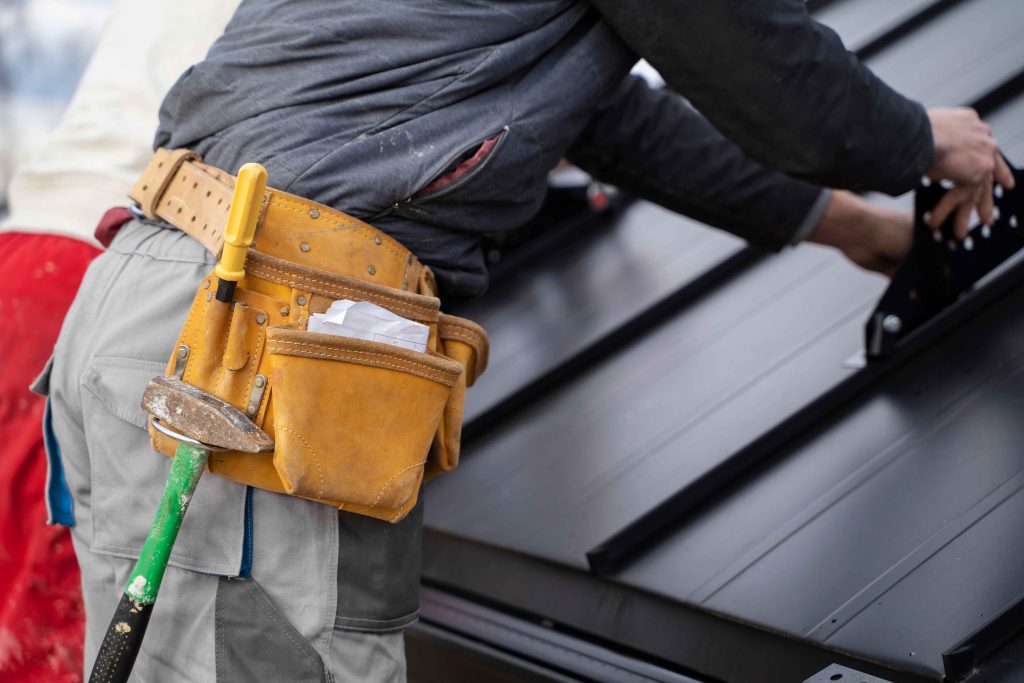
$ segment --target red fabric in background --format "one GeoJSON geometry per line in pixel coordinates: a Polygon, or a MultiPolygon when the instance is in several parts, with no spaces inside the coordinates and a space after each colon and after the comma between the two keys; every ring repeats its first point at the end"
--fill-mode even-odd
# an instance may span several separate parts
{"type": "Polygon", "coordinates": [[[100,250],[76,239],[44,234],[0,232],[0,683],[34,681],[81,681],[84,625],[79,571],[67,528],[46,525],[45,489],[46,463],[41,427],[45,401],[26,389],[48,359],[66,313],[88,265],[100,250]]]}

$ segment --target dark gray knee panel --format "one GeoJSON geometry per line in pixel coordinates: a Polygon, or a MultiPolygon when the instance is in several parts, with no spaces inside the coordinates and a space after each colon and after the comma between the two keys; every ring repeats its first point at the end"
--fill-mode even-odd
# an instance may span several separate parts
{"type": "Polygon", "coordinates": [[[293,681],[297,683],[322,683],[329,680],[324,663],[320,655],[277,609],[259,585],[252,579],[222,577],[218,586],[215,611],[215,649],[217,682],[282,681],[293,681]]]}

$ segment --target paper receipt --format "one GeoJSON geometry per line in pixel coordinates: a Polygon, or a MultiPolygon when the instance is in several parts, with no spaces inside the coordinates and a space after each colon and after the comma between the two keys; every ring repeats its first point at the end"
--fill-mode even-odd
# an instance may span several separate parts
{"type": "Polygon", "coordinates": [[[346,299],[333,302],[327,312],[311,314],[306,331],[350,337],[392,345],[420,352],[426,352],[429,330],[427,326],[404,318],[370,302],[356,302],[346,299]]]}

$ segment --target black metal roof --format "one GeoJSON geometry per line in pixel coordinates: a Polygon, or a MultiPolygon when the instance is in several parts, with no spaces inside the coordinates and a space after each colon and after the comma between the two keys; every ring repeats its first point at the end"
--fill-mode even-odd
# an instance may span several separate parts
{"type": "MultiPolygon", "coordinates": [[[[1024,298],[1018,287],[962,304],[957,325],[939,332],[925,349],[864,370],[853,361],[862,348],[864,324],[887,281],[857,269],[833,252],[809,244],[766,258],[731,237],[639,201],[605,224],[582,226],[526,249],[486,296],[459,311],[483,323],[492,337],[492,367],[468,396],[463,463],[457,471],[427,486],[424,579],[429,589],[419,634],[410,636],[413,675],[424,661],[416,643],[434,628],[557,670],[572,680],[665,680],[669,674],[728,681],[804,681],[834,662],[889,681],[961,680],[977,666],[977,680],[1024,680],[1019,629],[1024,623],[1024,298]],[[634,663],[578,670],[553,655],[597,646],[634,663]],[[546,633],[580,644],[527,652],[546,633]],[[496,633],[519,633],[504,644],[496,633]],[[508,620],[489,630],[479,623],[508,620]]],[[[891,85],[926,104],[973,104],[987,117],[1010,159],[1024,160],[1024,0],[835,0],[810,6],[891,85]]]]}

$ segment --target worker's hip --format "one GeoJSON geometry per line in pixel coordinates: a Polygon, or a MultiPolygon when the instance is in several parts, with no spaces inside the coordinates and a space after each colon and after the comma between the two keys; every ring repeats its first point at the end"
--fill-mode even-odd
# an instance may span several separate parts
{"type": "MultiPolygon", "coordinates": [[[[457,465],[464,390],[486,366],[487,336],[474,323],[440,313],[431,272],[398,242],[370,226],[331,208],[275,190],[262,194],[254,245],[248,252],[244,275],[229,303],[216,294],[219,282],[212,272],[202,279],[169,356],[165,372],[236,405],[276,441],[274,454],[218,453],[210,458],[209,470],[236,481],[325,503],[341,509],[397,523],[414,508],[423,477],[446,472],[457,465]],[[368,301],[430,330],[423,349],[410,350],[377,338],[370,340],[308,332],[309,316],[326,311],[336,300],[368,301]]],[[[232,176],[207,166],[186,151],[159,151],[131,194],[143,211],[184,231],[214,255],[221,250],[228,206],[232,203],[232,176]]],[[[154,448],[167,455],[173,454],[177,441],[151,428],[154,448]]]]}
{"type": "MultiPolygon", "coordinates": [[[[214,258],[187,236],[163,227],[132,221],[123,228],[109,250],[93,262],[62,330],[49,380],[54,429],[67,485],[74,499],[74,534],[80,554],[89,630],[99,639],[109,617],[109,609],[127,577],[117,574],[118,558],[137,559],[166,479],[169,462],[152,453],[139,400],[149,378],[162,372],[197,286],[211,267],[214,258]]],[[[218,666],[231,659],[232,643],[246,643],[244,636],[233,640],[231,623],[242,629],[246,623],[225,622],[226,607],[237,598],[251,604],[253,596],[234,590],[235,584],[220,586],[218,577],[251,577],[281,617],[244,620],[258,629],[280,621],[278,630],[262,630],[263,637],[286,640],[278,631],[294,629],[326,662],[335,646],[349,641],[339,632],[380,633],[396,632],[417,618],[421,512],[418,507],[398,525],[349,514],[318,503],[257,490],[219,477],[204,477],[199,484],[170,559],[171,571],[148,637],[154,652],[165,635],[168,651],[183,652],[187,643],[218,666]],[[214,644],[215,628],[221,628],[222,640],[214,644]]],[[[311,662],[306,646],[297,641],[292,656],[311,662]]],[[[121,562],[124,574],[132,562],[121,562]]]]}

